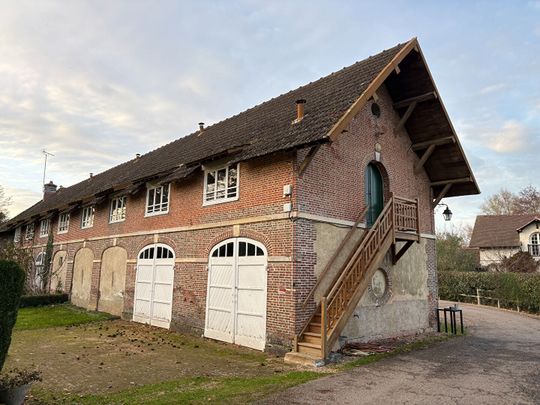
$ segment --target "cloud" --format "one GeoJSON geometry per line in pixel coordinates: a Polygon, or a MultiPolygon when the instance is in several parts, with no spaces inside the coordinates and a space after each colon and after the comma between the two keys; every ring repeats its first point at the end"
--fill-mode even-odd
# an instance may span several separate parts
{"type": "Polygon", "coordinates": [[[8,217],[12,218],[23,210],[36,203],[42,199],[42,194],[32,190],[21,188],[16,188],[8,186],[3,186],[4,192],[6,198],[11,198],[11,203],[8,207],[8,217]]]}
{"type": "Polygon", "coordinates": [[[500,153],[509,153],[523,151],[529,146],[528,138],[529,140],[529,129],[519,122],[512,120],[504,122],[501,130],[493,133],[491,136],[486,136],[487,144],[488,147],[493,150],[500,153]]]}
{"type": "Polygon", "coordinates": [[[479,94],[482,95],[486,95],[492,93],[497,92],[506,88],[507,88],[507,84],[503,83],[499,83],[495,84],[489,85],[480,89],[479,94]]]}

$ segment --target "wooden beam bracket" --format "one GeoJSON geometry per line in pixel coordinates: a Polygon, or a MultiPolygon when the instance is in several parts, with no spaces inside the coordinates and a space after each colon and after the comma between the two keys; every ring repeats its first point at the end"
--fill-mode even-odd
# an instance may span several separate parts
{"type": "Polygon", "coordinates": [[[471,182],[472,178],[469,176],[467,177],[459,178],[444,180],[439,181],[431,182],[431,187],[441,186],[444,185],[451,184],[455,184],[471,182]]]}
{"type": "Polygon", "coordinates": [[[414,242],[415,241],[409,240],[407,241],[406,241],[404,246],[403,246],[398,252],[396,248],[396,244],[392,244],[392,253],[393,251],[392,257],[392,261],[393,265],[396,265],[397,263],[410,247],[414,242]]]}
{"type": "Polygon", "coordinates": [[[396,133],[402,128],[403,128],[406,122],[410,117],[412,114],[418,103],[418,102],[415,101],[410,104],[407,109],[403,116],[401,118],[399,122],[394,129],[394,133],[396,133]]]}
{"type": "Polygon", "coordinates": [[[421,171],[424,165],[433,152],[436,147],[436,145],[432,144],[424,152],[422,156],[418,162],[415,165],[414,169],[414,173],[417,174],[421,171]]]}
{"type": "Polygon", "coordinates": [[[453,136],[449,136],[447,137],[438,138],[422,142],[416,143],[411,145],[411,149],[414,151],[421,150],[425,149],[432,145],[441,145],[449,143],[455,143],[457,139],[453,136]]]}
{"type": "Polygon", "coordinates": [[[432,91],[427,93],[405,99],[395,103],[393,105],[395,109],[403,108],[408,106],[414,102],[418,102],[417,103],[433,99],[437,99],[438,97],[436,92],[432,91]]]}
{"type": "Polygon", "coordinates": [[[452,183],[449,183],[445,185],[445,186],[438,195],[432,203],[432,209],[435,209],[436,207],[445,196],[448,192],[452,186],[452,183]]]}

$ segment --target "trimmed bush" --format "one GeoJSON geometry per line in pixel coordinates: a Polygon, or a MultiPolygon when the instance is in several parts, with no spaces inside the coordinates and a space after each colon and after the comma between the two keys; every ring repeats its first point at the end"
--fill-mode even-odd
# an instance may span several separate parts
{"type": "Polygon", "coordinates": [[[50,305],[55,304],[59,304],[67,302],[69,298],[68,294],[50,294],[48,295],[32,295],[22,296],[20,303],[20,308],[27,307],[34,307],[50,305]]]}
{"type": "MultiPolygon", "coordinates": [[[[540,274],[506,273],[470,272],[438,272],[439,284],[439,295],[441,299],[470,302],[475,302],[475,298],[465,297],[459,295],[464,294],[475,295],[477,288],[482,289],[481,296],[487,296],[500,299],[501,306],[509,308],[516,308],[517,304],[522,309],[528,312],[535,313],[540,313],[540,274]]],[[[486,301],[485,304],[496,305],[496,301],[486,301]]]]}
{"type": "Polygon", "coordinates": [[[6,359],[11,340],[12,329],[15,324],[21,296],[23,291],[25,279],[25,274],[21,267],[16,263],[11,261],[0,260],[0,371],[6,359]]]}

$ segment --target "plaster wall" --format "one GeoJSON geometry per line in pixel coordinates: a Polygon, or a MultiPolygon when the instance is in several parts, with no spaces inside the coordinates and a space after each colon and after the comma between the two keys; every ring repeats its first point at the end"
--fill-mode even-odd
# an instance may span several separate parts
{"type": "Polygon", "coordinates": [[[124,248],[116,246],[106,249],[102,255],[101,271],[99,283],[99,293],[98,310],[104,312],[119,316],[121,316],[124,308],[124,302],[125,284],[127,264],[127,252],[124,248]]]}
{"type": "Polygon", "coordinates": [[[88,308],[90,303],[90,294],[92,279],[93,260],[94,256],[92,250],[88,248],[81,248],[75,256],[73,267],[73,282],[71,294],[71,301],[74,305],[85,308],[88,308]]]}
{"type": "Polygon", "coordinates": [[[59,251],[54,254],[52,265],[52,272],[50,282],[50,291],[53,292],[61,291],[62,292],[66,292],[70,290],[66,286],[67,260],[67,251],[59,251]]]}
{"type": "Polygon", "coordinates": [[[430,240],[423,238],[420,243],[414,243],[396,265],[392,265],[391,256],[389,252],[380,267],[387,275],[387,295],[382,298],[377,298],[369,288],[364,294],[342,333],[342,340],[350,340],[367,341],[380,338],[385,338],[415,333],[430,328],[428,313],[432,312],[429,285],[428,264],[430,260],[430,240]]]}
{"type": "Polygon", "coordinates": [[[493,264],[499,264],[504,257],[509,257],[520,251],[520,247],[511,247],[507,248],[492,248],[490,249],[480,248],[479,257],[480,255],[480,265],[485,267],[493,264]]]}

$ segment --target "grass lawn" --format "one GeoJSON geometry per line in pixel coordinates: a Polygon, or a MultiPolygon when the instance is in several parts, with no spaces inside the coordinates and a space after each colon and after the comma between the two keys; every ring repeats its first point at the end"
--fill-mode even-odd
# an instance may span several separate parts
{"type": "Polygon", "coordinates": [[[5,369],[36,367],[43,372],[43,382],[34,384],[27,404],[150,404],[203,403],[250,403],[271,394],[320,377],[370,363],[397,354],[426,347],[447,337],[433,337],[399,347],[394,352],[365,357],[322,369],[306,371],[285,363],[282,358],[249,349],[122,320],[100,313],[86,311],[67,304],[20,309],[5,369]]]}
{"type": "Polygon", "coordinates": [[[247,377],[214,378],[200,376],[180,379],[173,381],[151,384],[138,388],[134,388],[111,394],[99,395],[75,396],[46,393],[38,393],[39,402],[89,405],[108,404],[171,404],[188,403],[192,404],[205,403],[251,403],[271,393],[283,390],[323,376],[326,374],[309,371],[293,371],[282,374],[269,376],[247,377]]]}
{"type": "Polygon", "coordinates": [[[40,329],[52,327],[72,326],[87,323],[111,319],[114,318],[109,314],[87,311],[68,304],[55,305],[36,307],[29,307],[19,309],[15,330],[23,330],[40,329]]]}

